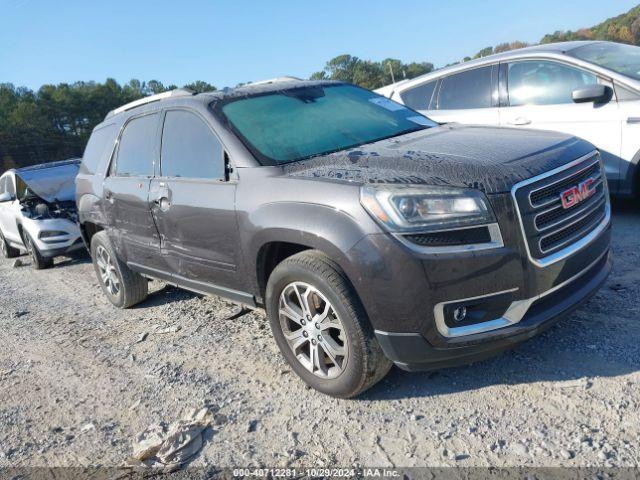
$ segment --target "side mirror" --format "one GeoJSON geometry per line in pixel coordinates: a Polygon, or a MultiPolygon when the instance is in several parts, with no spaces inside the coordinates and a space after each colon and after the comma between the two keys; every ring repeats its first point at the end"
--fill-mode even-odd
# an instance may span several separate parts
{"type": "Polygon", "coordinates": [[[0,203],[3,203],[8,202],[13,200],[13,196],[8,192],[7,192],[0,194],[0,203]]]}
{"type": "Polygon", "coordinates": [[[607,103],[612,99],[613,91],[610,87],[598,84],[579,89],[573,91],[572,98],[574,103],[607,103]]]}

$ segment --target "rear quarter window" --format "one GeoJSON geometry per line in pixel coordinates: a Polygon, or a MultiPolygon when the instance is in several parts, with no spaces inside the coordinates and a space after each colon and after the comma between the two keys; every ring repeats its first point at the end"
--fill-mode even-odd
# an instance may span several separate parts
{"type": "Polygon", "coordinates": [[[117,134],[117,129],[114,123],[93,131],[85,149],[79,172],[83,174],[88,174],[93,175],[101,166],[105,166],[112,153],[115,143],[115,138],[117,134]]]}
{"type": "Polygon", "coordinates": [[[415,110],[429,110],[429,106],[438,80],[435,80],[412,88],[400,93],[400,97],[405,105],[415,110]]]}

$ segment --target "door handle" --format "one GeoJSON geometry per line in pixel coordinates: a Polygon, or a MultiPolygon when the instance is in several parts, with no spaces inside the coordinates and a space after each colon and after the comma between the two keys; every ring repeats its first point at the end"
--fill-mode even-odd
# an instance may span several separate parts
{"type": "Polygon", "coordinates": [[[518,117],[513,120],[506,122],[510,125],[512,125],[519,126],[528,125],[532,123],[530,119],[523,117],[518,117]]]}
{"type": "Polygon", "coordinates": [[[640,124],[640,117],[628,117],[627,122],[629,124],[640,124]]]}

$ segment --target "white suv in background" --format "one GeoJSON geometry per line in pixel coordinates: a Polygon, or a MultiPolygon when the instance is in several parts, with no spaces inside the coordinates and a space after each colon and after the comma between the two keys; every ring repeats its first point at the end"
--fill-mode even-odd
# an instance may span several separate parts
{"type": "Polygon", "coordinates": [[[73,159],[63,161],[9,170],[0,177],[0,250],[5,257],[12,258],[20,255],[20,250],[25,250],[31,255],[35,269],[43,269],[52,266],[54,257],[65,254],[83,247],[77,220],[77,211],[75,201],[75,178],[78,172],[80,159],[73,159]]]}
{"type": "Polygon", "coordinates": [[[604,42],[589,41],[546,44],[489,56],[442,69],[410,80],[406,80],[381,88],[377,92],[422,113],[439,122],[447,122],[553,130],[581,137],[595,145],[603,156],[611,193],[617,196],[631,196],[640,192],[640,47],[604,42]]]}

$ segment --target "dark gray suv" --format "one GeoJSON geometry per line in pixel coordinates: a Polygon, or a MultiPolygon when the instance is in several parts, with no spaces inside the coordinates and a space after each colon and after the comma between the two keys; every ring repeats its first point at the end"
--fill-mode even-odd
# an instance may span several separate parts
{"type": "Polygon", "coordinates": [[[593,294],[609,274],[610,207],[600,154],[586,141],[558,133],[437,124],[404,106],[348,83],[290,81],[255,84],[232,90],[197,95],[179,90],[131,103],[109,113],[91,135],[77,180],[77,199],[82,234],[89,248],[104,292],[113,304],[124,309],[146,299],[148,278],[156,278],[196,292],[219,295],[249,307],[265,307],[277,345],[294,370],[309,386],[338,397],[353,397],[380,380],[394,363],[405,370],[432,369],[475,361],[515,345],[541,332],[593,294]]]}

